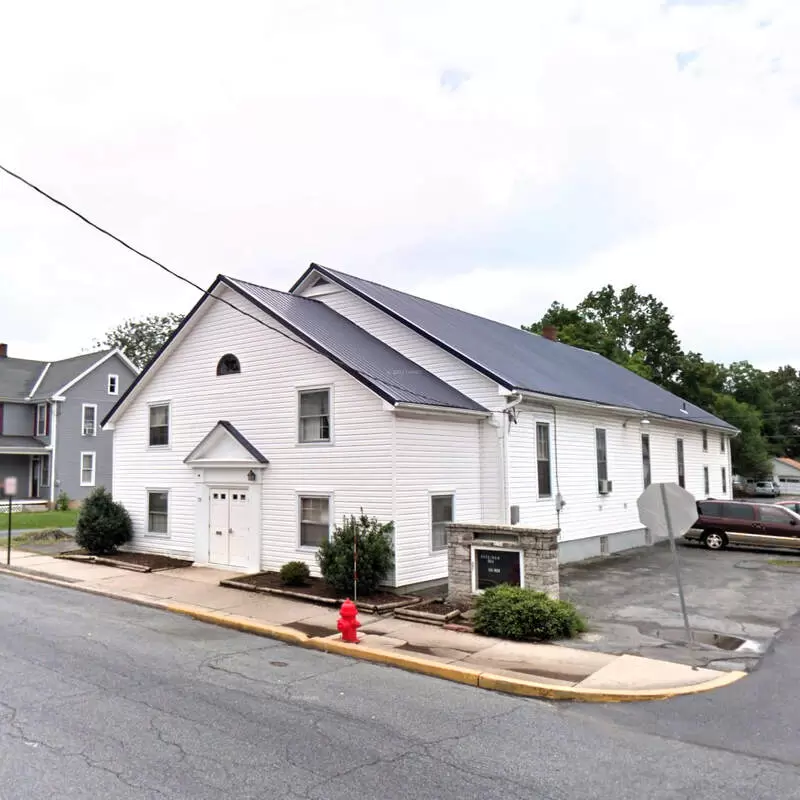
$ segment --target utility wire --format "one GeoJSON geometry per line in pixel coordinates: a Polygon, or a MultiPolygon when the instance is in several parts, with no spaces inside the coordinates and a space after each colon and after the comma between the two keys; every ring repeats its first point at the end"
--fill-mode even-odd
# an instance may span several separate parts
{"type": "MultiPolygon", "coordinates": [[[[253,314],[235,305],[226,299],[213,294],[196,283],[131,245],[123,239],[97,224],[73,208],[17,173],[0,164],[0,170],[73,215],[92,228],[113,240],[128,250],[153,264],[173,277],[185,283],[203,294],[227,306],[290,341],[304,347],[315,354],[322,354],[319,350],[273,326],[268,324],[253,314]]],[[[441,401],[417,392],[408,387],[396,384],[384,377],[376,376],[358,369],[354,369],[358,374],[367,379],[414,395],[421,400],[437,406],[441,405],[441,401]]]]}

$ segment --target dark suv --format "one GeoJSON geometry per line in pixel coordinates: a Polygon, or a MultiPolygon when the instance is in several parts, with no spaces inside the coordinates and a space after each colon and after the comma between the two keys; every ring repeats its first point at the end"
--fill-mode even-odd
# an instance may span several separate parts
{"type": "Polygon", "coordinates": [[[697,502],[698,519],[684,538],[691,541],[699,541],[709,549],[716,550],[724,548],[729,544],[738,544],[751,546],[791,548],[800,549],[800,515],[783,506],[732,501],[706,500],[697,502]]]}

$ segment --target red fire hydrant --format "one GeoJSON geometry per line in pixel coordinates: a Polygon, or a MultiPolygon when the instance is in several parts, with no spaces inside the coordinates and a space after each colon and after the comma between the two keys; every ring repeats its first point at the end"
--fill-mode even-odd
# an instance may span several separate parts
{"type": "Polygon", "coordinates": [[[337,627],[340,632],[342,637],[342,641],[352,643],[358,643],[357,629],[362,625],[357,618],[357,609],[354,603],[348,598],[342,605],[340,611],[340,617],[337,623],[337,627]]]}

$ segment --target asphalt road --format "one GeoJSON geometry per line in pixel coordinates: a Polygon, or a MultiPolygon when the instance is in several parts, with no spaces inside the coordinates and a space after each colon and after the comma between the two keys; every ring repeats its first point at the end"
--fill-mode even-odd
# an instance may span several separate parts
{"type": "Polygon", "coordinates": [[[795,631],[754,675],[734,687],[706,697],[632,707],[593,707],[515,698],[302,649],[199,623],[179,616],[0,575],[0,796],[1,800],[155,798],[296,798],[416,800],[602,799],[627,800],[698,797],[707,800],[800,798],[800,743],[794,740],[798,715],[789,684],[800,668],[800,642],[795,631]]]}

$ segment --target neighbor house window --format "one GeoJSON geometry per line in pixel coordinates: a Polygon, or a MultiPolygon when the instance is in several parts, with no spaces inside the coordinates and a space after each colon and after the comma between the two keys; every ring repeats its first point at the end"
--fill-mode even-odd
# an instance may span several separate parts
{"type": "Polygon", "coordinates": [[[703,467],[704,492],[707,497],[710,493],[709,468],[706,466],[703,467]]]}
{"type": "Polygon", "coordinates": [[[549,423],[536,422],[536,444],[538,491],[539,497],[548,497],[552,495],[551,478],[549,423]]]}
{"type": "Polygon", "coordinates": [[[303,443],[324,442],[330,441],[330,394],[328,389],[322,390],[300,392],[299,399],[299,441],[303,443]]]}
{"type": "Polygon", "coordinates": [[[676,445],[677,451],[678,481],[679,485],[683,488],[685,488],[685,475],[684,452],[684,443],[683,439],[677,439],[676,445]]]}
{"type": "Polygon", "coordinates": [[[150,534],[163,535],[168,535],[168,492],[163,490],[149,490],[147,494],[148,498],[148,521],[147,532],[150,534]]]}
{"type": "Polygon", "coordinates": [[[598,489],[599,491],[603,481],[608,481],[607,449],[606,430],[601,428],[596,428],[596,455],[597,467],[598,489]]]}
{"type": "Polygon", "coordinates": [[[170,409],[169,404],[163,404],[150,406],[149,411],[149,446],[165,446],[169,444],[169,435],[170,409]]]}
{"type": "Polygon", "coordinates": [[[707,453],[708,447],[708,434],[706,430],[702,430],[702,450],[707,453]]]}
{"type": "Polygon", "coordinates": [[[238,359],[234,354],[229,353],[222,356],[218,363],[216,374],[219,376],[231,374],[237,374],[241,372],[240,363],[238,359]]]}
{"type": "Polygon", "coordinates": [[[306,547],[318,547],[321,543],[329,538],[330,528],[330,497],[300,497],[300,545],[306,547]]]}
{"type": "Polygon", "coordinates": [[[721,467],[721,478],[722,492],[727,494],[727,473],[725,467],[721,467]]]}
{"type": "Polygon", "coordinates": [[[454,497],[451,493],[447,495],[436,495],[431,497],[432,544],[432,551],[442,550],[447,548],[447,523],[453,522],[454,497]]]}
{"type": "Polygon", "coordinates": [[[93,452],[82,452],[80,466],[80,486],[95,486],[95,474],[96,454],[93,452]]]}
{"type": "Polygon", "coordinates": [[[720,452],[725,452],[726,447],[725,442],[725,435],[721,433],[720,436],[720,452]]]}
{"type": "Polygon", "coordinates": [[[114,374],[109,374],[108,377],[107,387],[107,391],[109,395],[118,395],[119,391],[119,379],[118,375],[114,374]]]}
{"type": "Polygon", "coordinates": [[[97,405],[91,404],[82,404],[82,436],[95,436],[97,432],[97,405]]]}
{"type": "Polygon", "coordinates": [[[647,488],[651,483],[651,470],[650,447],[650,441],[649,434],[642,434],[641,439],[642,455],[643,479],[644,487],[647,488]]]}
{"type": "Polygon", "coordinates": [[[45,488],[50,486],[50,454],[43,454],[40,461],[40,486],[45,488]]]}
{"type": "Polygon", "coordinates": [[[47,404],[38,404],[36,408],[36,436],[43,436],[47,435],[47,404]]]}

